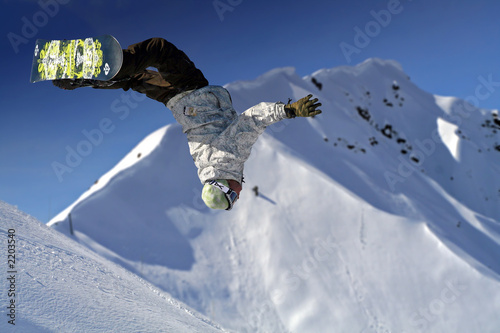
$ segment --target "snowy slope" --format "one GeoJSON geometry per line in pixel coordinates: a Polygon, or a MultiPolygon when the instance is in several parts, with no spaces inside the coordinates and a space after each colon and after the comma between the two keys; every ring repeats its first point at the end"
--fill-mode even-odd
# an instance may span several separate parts
{"type": "Polygon", "coordinates": [[[9,271],[2,269],[1,317],[0,332],[179,332],[223,332],[219,327],[174,299],[169,295],[119,266],[104,259],[95,253],[58,233],[10,205],[0,201],[0,232],[3,248],[7,252],[7,240],[9,240],[16,259],[9,271]]]}
{"type": "Polygon", "coordinates": [[[298,77],[292,68],[276,69],[252,81],[231,83],[226,87],[231,93],[236,109],[241,111],[261,101],[286,101],[314,93],[323,103],[323,114],[312,119],[286,120],[269,127],[255,145],[245,171],[246,183],[240,200],[231,212],[210,211],[199,199],[201,187],[180,125],[174,124],[160,129],[145,139],[112,170],[70,207],[52,220],[50,225],[100,254],[132,271],[225,327],[241,332],[496,332],[500,326],[500,260],[500,150],[499,123],[496,111],[480,110],[454,98],[431,95],[415,86],[396,62],[371,59],[357,66],[321,70],[305,78],[298,77]],[[76,234],[69,235],[69,212],[76,234]],[[252,190],[257,185],[259,196],[252,190]]]}

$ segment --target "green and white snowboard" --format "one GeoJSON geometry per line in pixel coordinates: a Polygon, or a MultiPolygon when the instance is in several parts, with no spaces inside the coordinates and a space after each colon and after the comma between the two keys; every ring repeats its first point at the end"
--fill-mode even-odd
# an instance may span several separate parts
{"type": "Polygon", "coordinates": [[[112,35],[105,35],[97,37],[92,37],[83,39],[65,40],[52,40],[38,39],[36,42],[30,80],[32,83],[41,81],[61,79],[87,79],[105,81],[110,80],[117,74],[121,67],[123,59],[122,49],[118,41],[112,35]]]}

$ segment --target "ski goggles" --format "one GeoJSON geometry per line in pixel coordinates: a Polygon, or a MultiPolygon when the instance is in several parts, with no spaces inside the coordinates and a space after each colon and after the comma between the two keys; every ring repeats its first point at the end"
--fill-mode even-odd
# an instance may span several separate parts
{"type": "Polygon", "coordinates": [[[213,180],[208,182],[208,184],[213,186],[217,188],[223,192],[228,202],[228,208],[225,209],[228,210],[228,211],[232,209],[234,204],[237,200],[238,199],[238,195],[235,191],[228,187],[223,184],[220,183],[215,180],[213,180]]]}

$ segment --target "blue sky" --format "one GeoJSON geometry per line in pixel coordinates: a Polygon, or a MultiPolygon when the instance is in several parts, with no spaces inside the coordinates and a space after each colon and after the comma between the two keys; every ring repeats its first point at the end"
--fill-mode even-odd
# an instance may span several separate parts
{"type": "Polygon", "coordinates": [[[129,92],[87,89],[68,91],[56,89],[50,82],[28,83],[35,39],[68,39],[111,34],[117,38],[123,47],[151,37],[162,37],[172,42],[188,54],[212,84],[221,85],[238,80],[250,80],[275,67],[293,66],[302,77],[319,69],[358,64],[370,56],[397,60],[415,83],[427,92],[464,98],[475,96],[485,80],[491,83],[481,89],[480,107],[496,109],[500,104],[500,35],[500,2],[483,0],[467,1],[452,0],[324,1],[200,0],[196,1],[108,0],[0,0],[2,4],[1,17],[1,30],[2,67],[0,123],[0,199],[14,205],[45,222],[75,200],[149,133],[175,120],[163,105],[129,92]],[[71,171],[58,176],[53,167],[54,162],[64,163],[70,149],[75,150],[85,137],[84,132],[99,128],[102,119],[108,119],[112,126],[86,156],[75,162],[71,171]],[[117,105],[123,112],[115,113],[117,105]]]}

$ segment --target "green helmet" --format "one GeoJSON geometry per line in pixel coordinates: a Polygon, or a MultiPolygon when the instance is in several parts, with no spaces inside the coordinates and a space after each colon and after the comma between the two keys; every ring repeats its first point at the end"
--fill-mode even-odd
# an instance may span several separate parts
{"type": "Polygon", "coordinates": [[[230,189],[229,185],[227,180],[217,180],[215,181],[210,181],[205,184],[202,191],[202,198],[205,203],[209,208],[214,209],[221,209],[230,210],[237,199],[237,193],[230,189]]]}

